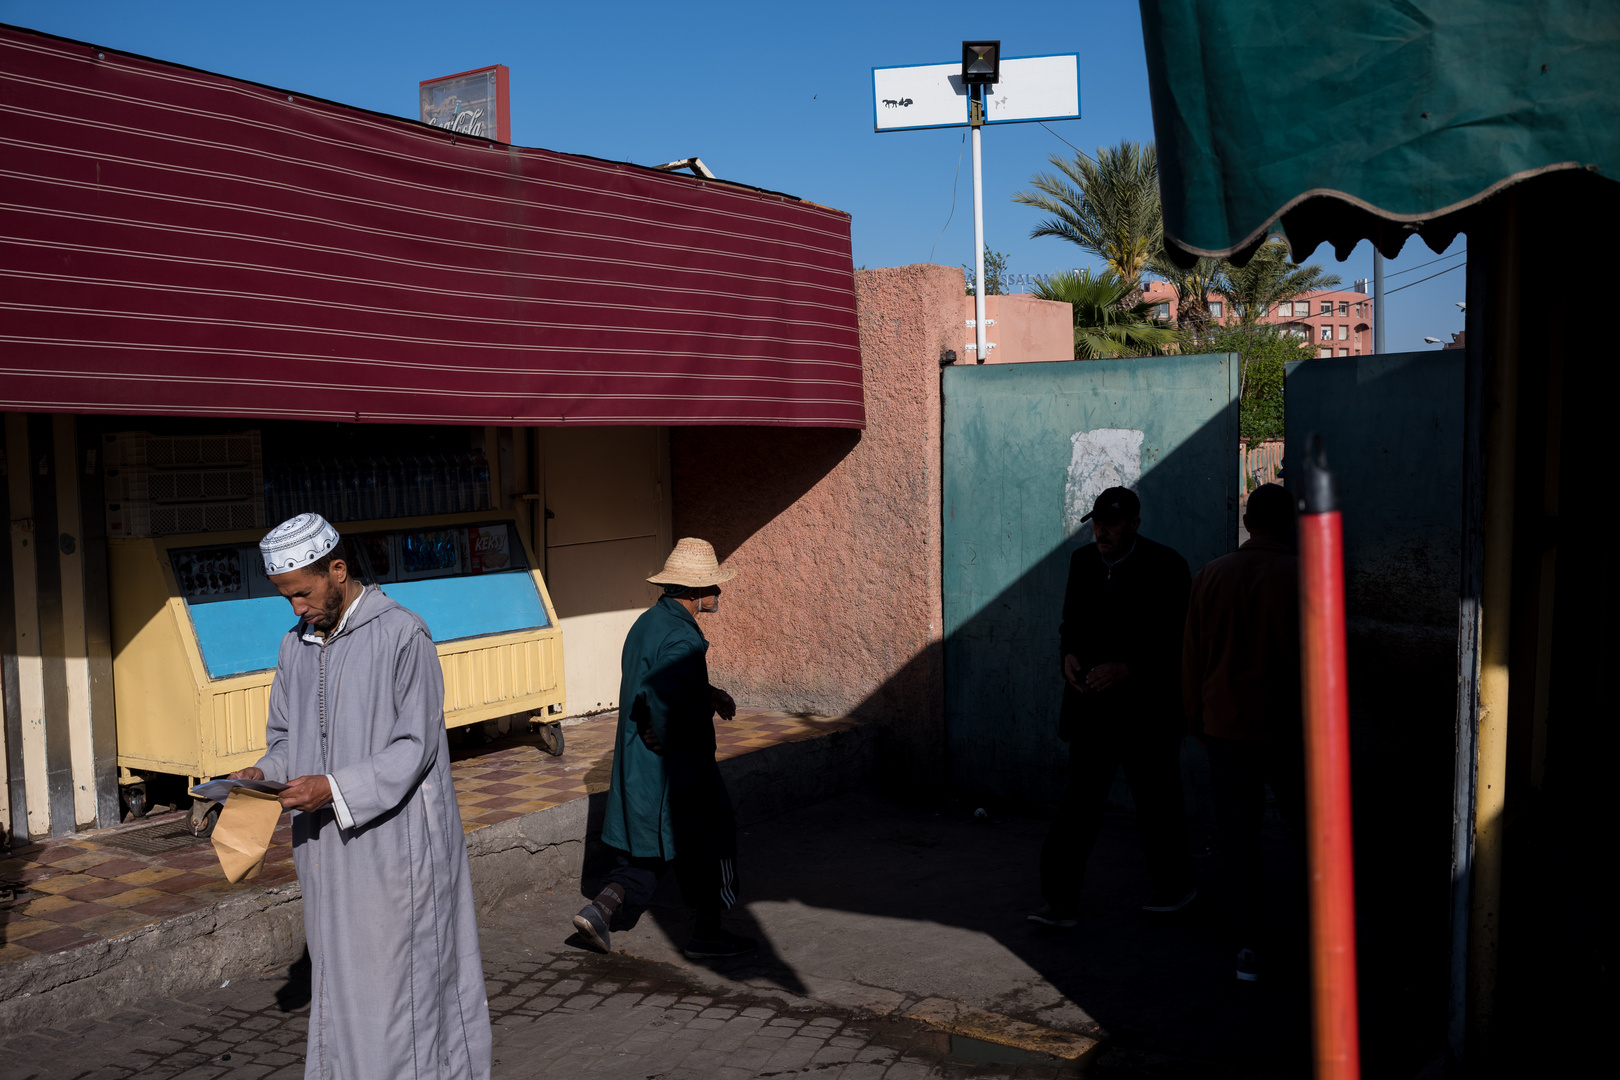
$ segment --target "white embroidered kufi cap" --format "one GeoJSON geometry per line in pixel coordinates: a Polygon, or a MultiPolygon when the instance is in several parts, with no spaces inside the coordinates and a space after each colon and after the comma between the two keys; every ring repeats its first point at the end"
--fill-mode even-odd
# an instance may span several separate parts
{"type": "Polygon", "coordinates": [[[265,573],[269,576],[283,574],[312,564],[332,551],[339,542],[339,533],[319,514],[305,513],[283,522],[262,539],[259,544],[264,561],[265,573]]]}

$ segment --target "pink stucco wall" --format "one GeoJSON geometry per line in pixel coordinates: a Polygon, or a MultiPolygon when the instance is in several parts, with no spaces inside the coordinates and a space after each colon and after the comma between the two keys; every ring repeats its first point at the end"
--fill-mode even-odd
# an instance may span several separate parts
{"type": "MultiPolygon", "coordinates": [[[[992,323],[987,329],[987,340],[992,345],[986,364],[1073,360],[1074,356],[1073,318],[1071,304],[1044,300],[1028,293],[985,296],[987,320],[992,323]]],[[[975,302],[973,296],[962,296],[962,344],[956,347],[961,362],[972,362],[975,353],[967,345],[976,343],[974,330],[967,327],[967,323],[975,318],[975,302]]]]}
{"type": "Polygon", "coordinates": [[[855,273],[868,428],[864,432],[770,428],[678,428],[670,433],[674,535],[708,538],[738,575],[727,587],[720,615],[703,617],[712,680],[748,704],[818,713],[854,715],[883,723],[891,736],[886,743],[919,782],[943,775],[940,543],[940,352],[962,347],[961,273],[954,268],[918,265],[855,273]]]}

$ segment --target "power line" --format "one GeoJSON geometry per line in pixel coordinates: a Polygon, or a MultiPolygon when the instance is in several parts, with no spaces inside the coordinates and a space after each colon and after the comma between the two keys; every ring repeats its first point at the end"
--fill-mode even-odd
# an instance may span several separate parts
{"type": "Polygon", "coordinates": [[[927,263],[932,264],[934,252],[937,248],[938,242],[942,237],[954,216],[962,155],[966,140],[966,132],[962,137],[962,142],[959,146],[959,152],[955,176],[953,176],[953,182],[951,208],[946,222],[940,231],[931,247],[927,263]]]}
{"type": "Polygon", "coordinates": [[[1045,123],[1046,122],[1039,122],[1041,127],[1045,128],[1048,132],[1082,156],[1095,162],[1095,159],[1076,146],[1065,139],[1045,123]]]}
{"type": "Polygon", "coordinates": [[[1433,260],[1391,273],[1385,273],[1386,278],[1397,276],[1420,269],[1450,258],[1466,255],[1467,249],[1465,248],[1460,251],[1447,254],[1433,260]]]}
{"type": "Polygon", "coordinates": [[[1385,295],[1392,295],[1404,289],[1409,288],[1463,267],[1467,265],[1465,263],[1453,266],[1429,276],[1388,291],[1385,295]]]}

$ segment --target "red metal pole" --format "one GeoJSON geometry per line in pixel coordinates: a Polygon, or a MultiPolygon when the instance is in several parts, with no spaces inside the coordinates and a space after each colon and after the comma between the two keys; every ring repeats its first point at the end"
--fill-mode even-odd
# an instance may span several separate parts
{"type": "Polygon", "coordinates": [[[1318,1080],[1358,1080],[1360,1075],[1347,678],[1342,529],[1336,480],[1326,468],[1319,437],[1312,435],[1298,490],[1303,703],[1304,707],[1311,915],[1315,1073],[1318,1080]]]}

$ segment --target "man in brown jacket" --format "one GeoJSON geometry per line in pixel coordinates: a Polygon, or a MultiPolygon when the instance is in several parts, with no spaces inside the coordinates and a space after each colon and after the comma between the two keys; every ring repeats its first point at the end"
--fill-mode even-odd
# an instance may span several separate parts
{"type": "Polygon", "coordinates": [[[1237,551],[1210,562],[1193,578],[1184,640],[1182,690],[1190,730],[1209,751],[1223,876],[1238,938],[1237,979],[1257,981],[1256,949],[1265,918],[1261,829],[1268,783],[1284,818],[1295,832],[1303,825],[1303,800],[1297,558],[1294,552],[1294,510],[1291,496],[1279,485],[1265,484],[1250,495],[1243,522],[1251,537],[1237,551]]]}

